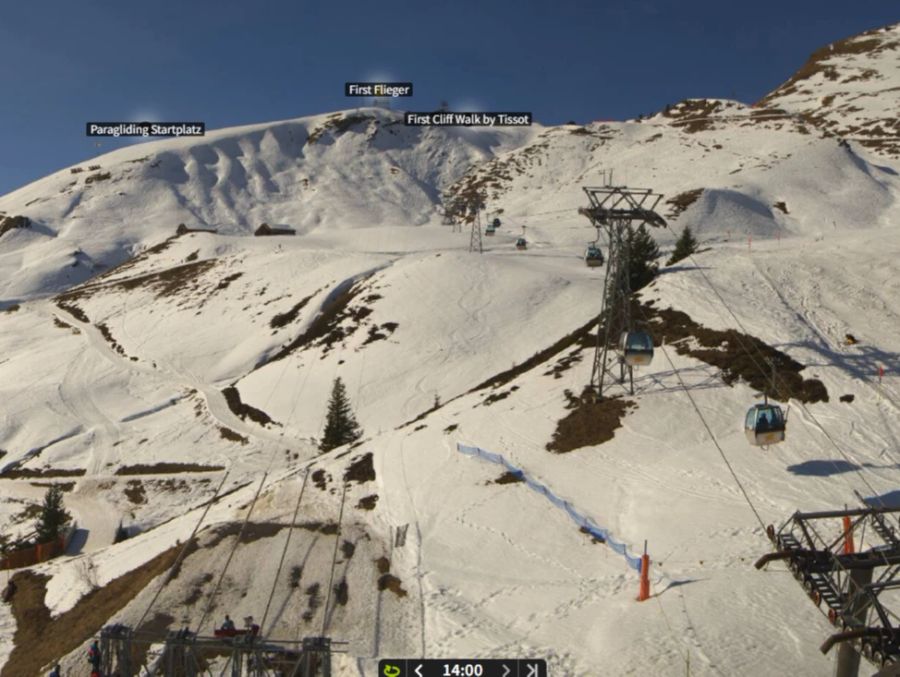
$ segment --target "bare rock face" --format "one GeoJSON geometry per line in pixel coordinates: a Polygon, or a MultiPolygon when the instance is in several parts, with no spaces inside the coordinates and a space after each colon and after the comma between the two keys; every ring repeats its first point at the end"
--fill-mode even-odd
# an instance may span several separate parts
{"type": "Polygon", "coordinates": [[[30,227],[31,223],[29,218],[21,215],[17,216],[10,216],[0,217],[0,236],[13,229],[30,227]]]}
{"type": "Polygon", "coordinates": [[[757,106],[765,108],[777,107],[801,116],[810,124],[832,134],[848,139],[887,157],[900,157],[900,118],[897,107],[897,88],[900,83],[900,23],[873,30],[829,44],[813,53],[808,60],[790,79],[760,101],[757,106]]]}

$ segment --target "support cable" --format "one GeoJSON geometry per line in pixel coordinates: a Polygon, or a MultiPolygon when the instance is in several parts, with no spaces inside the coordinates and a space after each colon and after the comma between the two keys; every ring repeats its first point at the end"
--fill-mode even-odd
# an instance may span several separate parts
{"type": "Polygon", "coordinates": [[[262,489],[270,471],[267,469],[262,478],[246,515],[240,531],[231,550],[213,591],[210,596],[209,602],[197,626],[198,634],[201,629],[204,622],[212,609],[216,596],[229,566],[237,548],[241,541],[262,489]]]}
{"type": "MultiPolygon", "coordinates": [[[[852,466],[859,477],[882,507],[887,507],[878,493],[863,474],[864,466],[854,461],[839,445],[818,419],[808,408],[804,402],[798,400],[799,406],[821,432],[840,455],[852,466]]],[[[692,254],[688,256],[706,283],[744,334],[747,334],[747,330],[728,304],[713,284],[703,269],[698,264],[692,254]]],[[[757,361],[739,334],[736,338],[747,356],[762,374],[766,377],[766,372],[757,361]]],[[[778,378],[777,371],[772,376],[773,386],[778,378]]],[[[667,223],[665,226],[674,237],[674,232],[667,223]]],[[[757,355],[765,359],[756,347],[754,346],[757,355]]],[[[785,384],[781,379],[781,385],[785,384]]]]}
{"type": "Polygon", "coordinates": [[[766,526],[731,464],[694,399],[690,391],[687,387],[682,378],[680,372],[675,366],[664,346],[660,346],[662,351],[685,393],[727,467],[734,480],[744,497],[765,534],[766,526]]]}
{"type": "Polygon", "coordinates": [[[260,626],[263,631],[281,572],[296,521],[300,506],[310,472],[307,468],[296,503],[288,533],[282,552],[265,609],[260,626]]]}
{"type": "Polygon", "coordinates": [[[335,536],[335,542],[331,567],[329,583],[325,605],[323,613],[323,622],[321,635],[325,637],[325,632],[327,628],[328,612],[332,590],[337,556],[338,546],[340,541],[342,520],[347,486],[346,480],[343,485],[341,499],[337,532],[335,536]]]}
{"type": "Polygon", "coordinates": [[[136,628],[141,626],[163,590],[173,577],[174,573],[181,564],[187,553],[187,551],[194,539],[212,505],[216,502],[218,496],[224,485],[231,471],[230,467],[224,475],[221,482],[213,496],[207,503],[199,519],[190,535],[182,547],[175,561],[169,569],[165,577],[161,582],[157,590],[135,627],[136,628]]]}

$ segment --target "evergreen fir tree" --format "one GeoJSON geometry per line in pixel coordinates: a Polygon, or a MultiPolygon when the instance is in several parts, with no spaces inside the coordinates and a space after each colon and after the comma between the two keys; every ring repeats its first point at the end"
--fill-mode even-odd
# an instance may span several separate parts
{"type": "Polygon", "coordinates": [[[629,226],[627,237],[629,250],[629,281],[631,291],[636,291],[650,283],[658,273],[658,265],[656,261],[660,255],[660,250],[643,222],[636,231],[629,226]]]}
{"type": "Polygon", "coordinates": [[[46,492],[38,519],[34,526],[39,544],[48,542],[57,538],[71,519],[71,515],[66,511],[63,502],[63,493],[60,487],[54,484],[46,492]]]}
{"type": "Polygon", "coordinates": [[[362,432],[352,412],[343,381],[338,376],[335,380],[328,408],[325,430],[319,446],[320,450],[324,452],[357,440],[362,436],[362,432]]]}
{"type": "Polygon", "coordinates": [[[683,259],[696,252],[697,248],[697,242],[692,233],[689,226],[685,226],[684,230],[676,243],[675,248],[671,256],[665,265],[671,265],[683,259]]]}

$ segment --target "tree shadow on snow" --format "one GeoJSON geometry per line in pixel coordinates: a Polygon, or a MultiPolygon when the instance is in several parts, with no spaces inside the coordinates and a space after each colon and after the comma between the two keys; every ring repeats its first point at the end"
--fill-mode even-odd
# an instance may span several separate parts
{"type": "Polygon", "coordinates": [[[816,476],[823,477],[856,471],[862,469],[859,465],[842,460],[811,460],[802,463],[789,466],[785,469],[794,474],[800,476],[816,476]]]}
{"type": "Polygon", "coordinates": [[[813,460],[789,466],[785,469],[794,474],[800,476],[815,476],[824,477],[857,471],[863,468],[895,470],[900,468],[899,464],[891,464],[879,466],[871,463],[856,464],[843,460],[836,460],[813,460]]]}
{"type": "MultiPolygon", "coordinates": [[[[860,343],[847,347],[848,352],[834,350],[830,345],[825,345],[820,341],[801,341],[775,345],[778,349],[783,350],[793,348],[804,348],[820,354],[825,358],[822,362],[806,365],[807,369],[825,366],[838,366],[855,378],[872,383],[878,383],[879,367],[884,367],[886,373],[891,374],[900,373],[900,354],[882,350],[874,346],[860,343]]],[[[852,328],[847,329],[852,332],[852,328]]]]}
{"type": "Polygon", "coordinates": [[[900,508],[900,490],[894,490],[880,496],[868,497],[863,498],[864,503],[869,507],[880,508],[887,508],[891,509],[896,508],[900,508]]]}
{"type": "Polygon", "coordinates": [[[709,266],[702,266],[679,264],[673,264],[673,265],[662,268],[658,271],[658,277],[666,274],[698,270],[708,270],[712,268],[709,266]]]}

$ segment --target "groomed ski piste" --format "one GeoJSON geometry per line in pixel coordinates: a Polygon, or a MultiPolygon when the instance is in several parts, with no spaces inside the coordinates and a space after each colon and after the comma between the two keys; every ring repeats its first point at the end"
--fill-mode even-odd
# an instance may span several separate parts
{"type": "Polygon", "coordinates": [[[0,213],[29,216],[33,226],[0,235],[0,389],[2,393],[0,512],[8,538],[29,531],[23,512],[53,481],[66,484],[65,501],[79,525],[68,555],[31,568],[25,590],[44,603],[32,628],[16,622],[14,606],[0,605],[1,675],[33,675],[58,658],[68,671],[84,668],[84,648],[103,623],[123,622],[158,634],[186,624],[207,634],[225,617],[254,616],[267,637],[293,639],[321,632],[347,643],[335,658],[336,675],[375,675],[378,657],[546,657],[552,675],[822,675],[833,667],[818,648],[833,629],[782,565],[756,571],[752,563],[771,548],[758,519],[777,526],[793,512],[859,504],[858,498],[896,502],[900,469],[900,399],[899,162],[856,143],[842,144],[791,116],[765,120],[738,102],[708,102],[707,125],[685,132],[676,110],[646,120],[508,131],[405,128],[395,112],[365,109],[132,146],[66,169],[0,198],[0,213]],[[577,210],[606,168],[615,168],[615,184],[652,188],[669,199],[703,189],[682,211],[662,202],[671,229],[654,232],[666,258],[681,227],[691,225],[702,251],[662,272],[640,296],[710,329],[744,331],[805,365],[802,377],[823,382],[829,402],[790,403],[787,442],[767,450],[748,446],[742,430],[743,415],[759,396],[743,379],[726,386],[718,369],[662,343],[651,366],[637,371],[632,402],[610,440],[560,454],[546,448],[590,377],[592,343],[576,341],[530,366],[528,359],[584,327],[599,312],[605,268],[588,269],[580,256],[596,232],[577,210]],[[468,252],[469,229],[441,225],[440,196],[481,184],[503,225],[478,254],[468,252]],[[359,445],[318,453],[331,383],[340,376],[365,435],[359,445]],[[652,599],[637,603],[638,575],[623,555],[581,531],[572,514],[584,516],[635,557],[648,542],[652,599]],[[507,468],[462,450],[474,447],[500,456],[531,482],[496,482],[507,468]],[[199,523],[197,543],[162,590],[164,571],[199,523]],[[261,222],[297,230],[296,236],[251,237],[261,222]],[[137,535],[113,545],[119,521],[137,535]],[[288,528],[306,474],[297,528],[288,528]],[[347,487],[338,541],[335,535],[344,483],[347,487]],[[524,226],[529,248],[513,247],[524,226]],[[174,233],[177,225],[218,231],[174,233]],[[86,185],[85,175],[111,173],[86,185]]]}

